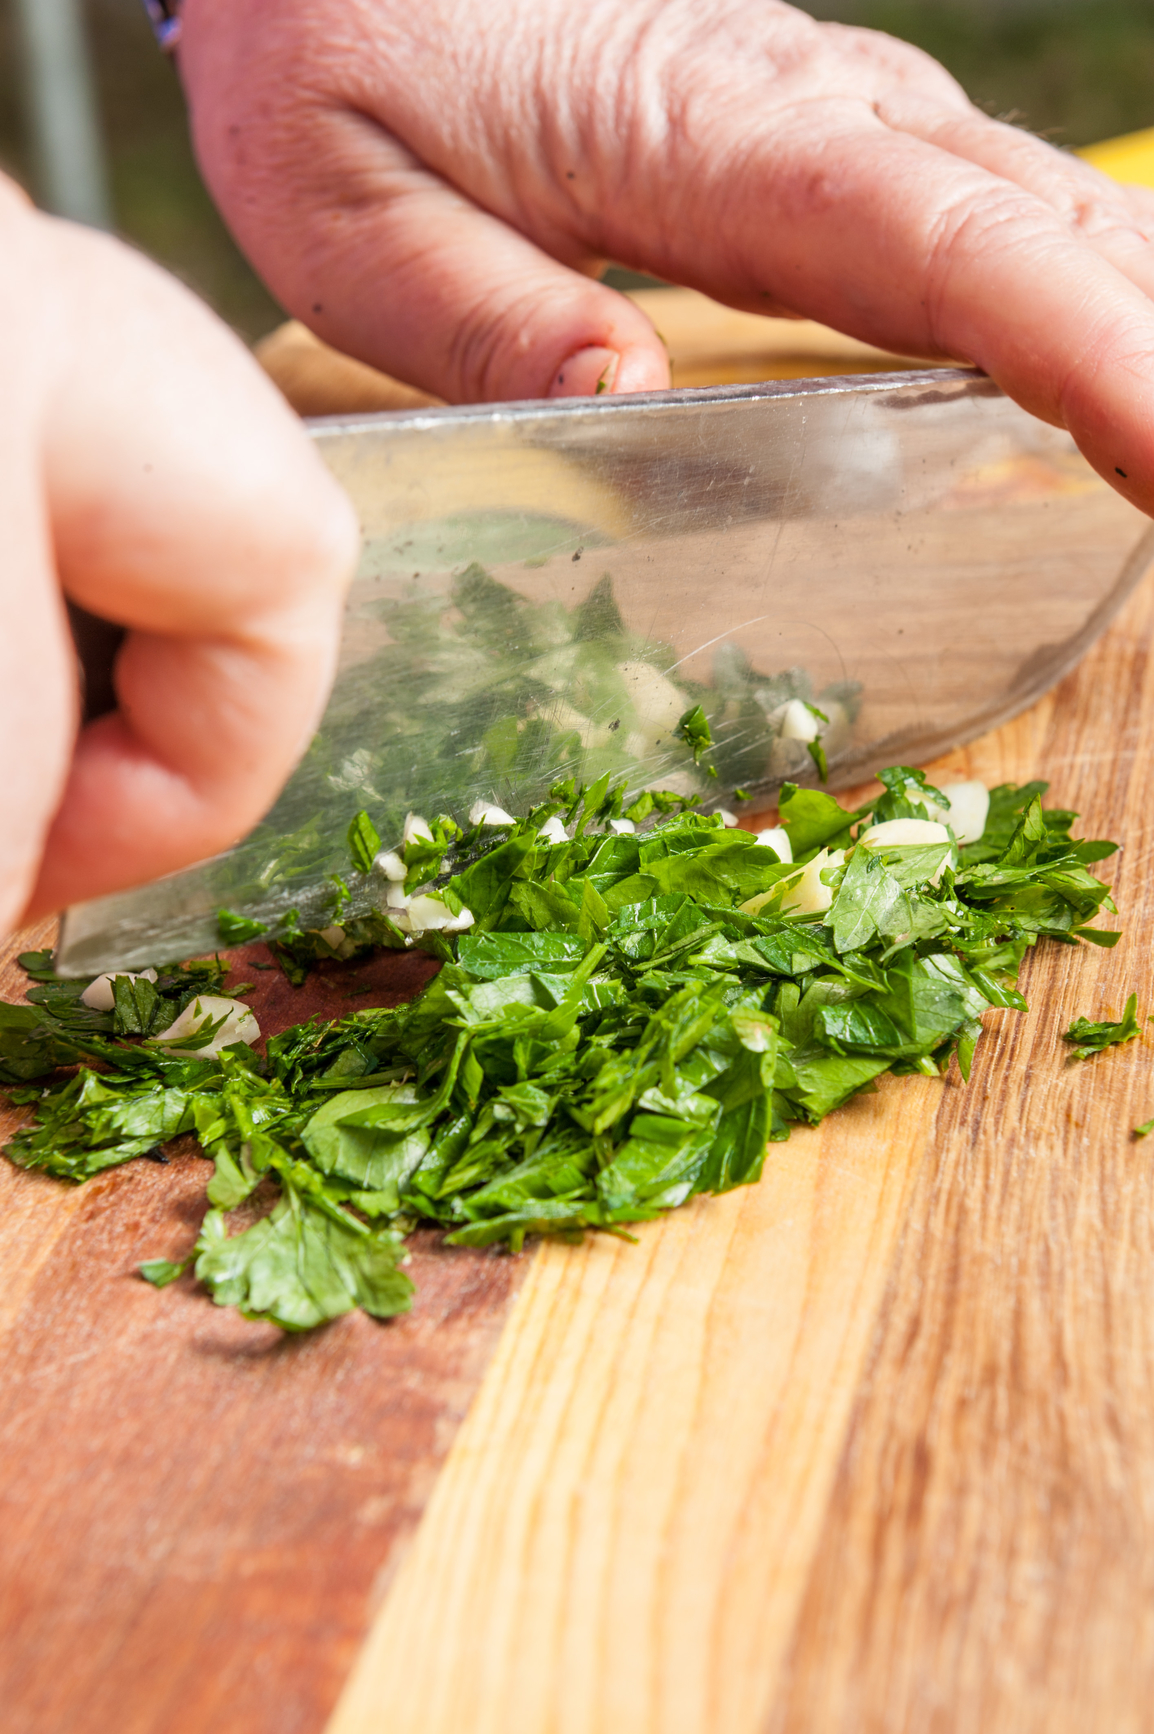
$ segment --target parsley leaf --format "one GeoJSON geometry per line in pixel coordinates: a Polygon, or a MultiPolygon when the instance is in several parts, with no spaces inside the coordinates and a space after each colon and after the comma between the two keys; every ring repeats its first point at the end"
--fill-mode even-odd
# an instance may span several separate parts
{"type": "Polygon", "coordinates": [[[381,847],[381,838],[367,812],[361,809],[354,817],[348,828],[347,837],[350,859],[355,870],[362,874],[368,874],[381,847]]]}
{"type": "Polygon", "coordinates": [[[266,1320],[292,1332],[306,1330],[360,1306],[375,1317],[389,1317],[409,1309],[414,1288],[401,1269],[402,1237],[392,1230],[370,1230],[346,1214],[343,1222],[288,1183],[271,1213],[240,1233],[230,1237],[223,1212],[212,1209],[205,1218],[196,1247],[195,1273],[219,1306],[233,1305],[247,1318],[266,1320]]]}
{"type": "Polygon", "coordinates": [[[828,781],[828,765],[826,753],[819,736],[813,740],[806,743],[806,747],[815,765],[820,781],[824,782],[828,781]]]}
{"type": "Polygon", "coordinates": [[[240,915],[229,909],[222,907],[217,910],[216,915],[218,933],[222,945],[229,947],[237,946],[253,941],[268,931],[267,923],[240,915]]]}
{"type": "Polygon", "coordinates": [[[1112,1045],[1128,1042],[1141,1034],[1136,1012],[1138,994],[1132,993],[1127,1001],[1121,1020],[1094,1022],[1081,1016],[1064,1032],[1063,1039],[1076,1045],[1070,1058],[1089,1059],[1112,1045]]]}
{"type": "MultiPolygon", "coordinates": [[[[701,705],[697,703],[682,715],[675,729],[675,734],[691,748],[694,765],[699,764],[703,753],[712,746],[712,736],[708,720],[701,705]]],[[[707,766],[710,775],[717,776],[716,769],[707,766]]]]}
{"type": "Polygon", "coordinates": [[[162,1288],[179,1279],[189,1267],[193,1260],[191,1256],[183,1261],[171,1261],[162,1259],[147,1261],[138,1268],[142,1278],[157,1288],[162,1288]]]}

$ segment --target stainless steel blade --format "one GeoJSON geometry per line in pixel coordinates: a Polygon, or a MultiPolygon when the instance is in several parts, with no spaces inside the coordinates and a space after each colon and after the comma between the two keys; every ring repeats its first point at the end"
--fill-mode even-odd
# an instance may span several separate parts
{"type": "MultiPolygon", "coordinates": [[[[706,806],[731,803],[738,787],[763,809],[783,779],[816,780],[815,761],[800,734],[818,709],[831,786],[844,785],[891,761],[921,761],[1004,721],[1036,698],[1077,660],[1154,558],[1149,521],[1093,474],[1066,434],[1039,422],[968,370],[792,381],[635,397],[458,408],[316,422],[312,435],[361,512],[365,547],[349,603],[340,674],[318,737],[266,821],[231,852],[159,882],[68,910],[57,965],[66,975],[142,966],[212,950],[220,905],[277,926],[295,908],[303,928],[325,926],[334,906],[332,875],[347,871],[346,824],[367,807],[386,841],[398,839],[406,812],[448,811],[461,820],[477,797],[522,810],[561,774],[622,773],[632,785],[699,789],[706,806]],[[698,699],[712,718],[718,780],[708,779],[673,734],[678,715],[698,699]]],[[[353,891],[362,906],[380,890],[367,879],[353,891]]]]}

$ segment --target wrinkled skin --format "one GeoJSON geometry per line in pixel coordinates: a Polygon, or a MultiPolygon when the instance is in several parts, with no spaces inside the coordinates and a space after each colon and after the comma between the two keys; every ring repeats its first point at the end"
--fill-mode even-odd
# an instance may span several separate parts
{"type": "Polygon", "coordinates": [[[606,257],[688,284],[738,308],[813,317],[884,348],[975,361],[1034,413],[1068,428],[1099,471],[1141,506],[1154,509],[1154,306],[1154,196],[1118,187],[1080,161],[975,110],[947,73],[919,51],[878,34],[815,21],[773,0],[406,0],[186,0],[182,66],[203,171],[235,234],[279,298],[327,342],[455,402],[591,392],[600,378],[617,393],[667,385],[667,358],[648,320],[622,297],[590,279],[606,257]]]}
{"type": "Polygon", "coordinates": [[[0,931],[65,904],[161,874],[225,847],[260,817],[310,736],[332,674],[344,587],[355,555],[356,529],[350,509],[296,423],[238,342],[185,289],[114,241],[33,213],[14,187],[0,179],[0,346],[4,391],[0,415],[0,512],[5,538],[0,587],[0,739],[4,744],[4,823],[0,831],[0,931]],[[77,734],[79,682],[60,590],[80,604],[130,628],[116,671],[120,709],[77,734]]]}

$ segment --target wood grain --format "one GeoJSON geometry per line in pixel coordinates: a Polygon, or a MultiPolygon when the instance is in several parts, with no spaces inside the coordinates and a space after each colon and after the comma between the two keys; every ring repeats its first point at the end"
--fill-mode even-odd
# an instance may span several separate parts
{"type": "Polygon", "coordinates": [[[1146,586],[1124,619],[1055,696],[1036,763],[1094,830],[1126,840],[1115,876],[1125,936],[1116,953],[1039,952],[1027,971],[1031,1018],[1003,1021],[970,1092],[945,1090],[839,1466],[837,1481],[769,1730],[776,1734],[979,1731],[983,1734],[1130,1734],[1151,1727],[1154,1678],[1154,1155],[1129,1129],[1154,1114],[1154,1068],[1149,1037],[1086,1065],[1067,1061],[1059,1033],[1076,1014],[1115,1015],[1132,987],[1145,1009],[1154,1001],[1151,864],[1154,835],[1154,606],[1146,586]]]}
{"type": "Polygon", "coordinates": [[[596,1239],[579,1251],[547,1246],[530,1274],[483,1389],[440,1482],[419,1539],[330,1727],[330,1734],[528,1733],[541,1730],[748,1728],[757,1724],[769,1651],[785,1642],[826,1501],[876,1302],[904,1214],[929,1092],[920,1080],[902,1098],[886,1087],[819,1131],[774,1148],[761,1186],[694,1205],[640,1231],[637,1247],[596,1239]]]}
{"type": "MultiPolygon", "coordinates": [[[[203,1213],[207,1164],[187,1149],[166,1166],[140,1160],[76,1188],[0,1164],[0,1725],[11,1734],[310,1734],[323,1726],[376,1603],[408,1542],[449,1444],[479,1382],[527,1261],[441,1248],[432,1234],[416,1236],[411,1271],[419,1291],[411,1316],[382,1325],[358,1313],[300,1340],[215,1309],[189,1278],[158,1295],[135,1275],[141,1258],[184,1254],[203,1213]]],[[[367,968],[324,972],[296,996],[280,976],[251,969],[264,950],[253,946],[237,960],[258,984],[253,999],[266,1034],[314,1011],[340,1014],[357,988],[379,1003],[411,994],[429,972],[431,959],[386,955],[367,968]]],[[[15,950],[49,939],[47,927],[6,948],[0,992],[18,999],[24,979],[9,962],[15,950]]]]}
{"type": "Polygon", "coordinates": [[[1021,719],[934,767],[938,777],[1051,778],[1053,800],[1082,807],[1087,831],[1125,839],[1117,880],[1127,935],[1118,951],[1041,949],[1027,969],[1032,1015],[995,1014],[971,1083],[899,1080],[772,1153],[760,1188],[698,1205],[642,1232],[639,1247],[548,1248],[539,1256],[408,1556],[332,1719],[328,1734],[714,1734],[951,1734],[1148,1728],[1154,1692],[1154,1398],[1154,1202],[1150,1151],[1128,1129],[1154,1112],[1154,1072],[1148,1040],[1086,1065],[1070,1064],[1059,1034],[1074,1015],[1117,1013],[1131,985],[1154,1003],[1148,876],[1154,825],[1154,594],[1147,584],[1073,677],[1021,719]]]}

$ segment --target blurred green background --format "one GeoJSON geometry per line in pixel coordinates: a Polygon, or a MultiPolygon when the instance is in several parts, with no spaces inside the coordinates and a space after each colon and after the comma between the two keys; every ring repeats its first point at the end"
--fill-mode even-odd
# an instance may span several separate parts
{"type": "MultiPolygon", "coordinates": [[[[200,179],[189,144],[182,93],[172,62],[157,49],[140,0],[85,0],[84,13],[96,80],[100,122],[108,158],[115,218],[120,232],[191,285],[249,340],[264,334],[285,317],[233,244],[200,179]]],[[[36,188],[14,0],[0,0],[0,163],[35,194],[36,188]]]]}
{"type": "MultiPolygon", "coordinates": [[[[975,101],[992,114],[1012,117],[1059,144],[1075,146],[1154,124],[1154,0],[830,0],[805,7],[816,16],[882,29],[919,45],[945,63],[975,101]]],[[[189,146],[179,84],[172,66],[156,49],[138,0],[85,0],[84,11],[96,78],[101,127],[108,153],[116,220],[122,233],[193,286],[244,336],[253,340],[275,325],[283,315],[235,248],[201,184],[189,146]]],[[[0,0],[0,162],[30,189],[36,191],[13,0],[0,0]]]]}
{"type": "Polygon", "coordinates": [[[838,3],[806,5],[812,15],[882,30],[923,47],[949,69],[976,103],[995,116],[1013,118],[1056,143],[1075,147],[1154,125],[1154,0],[842,0],[838,3]]]}

